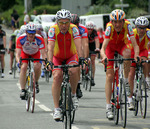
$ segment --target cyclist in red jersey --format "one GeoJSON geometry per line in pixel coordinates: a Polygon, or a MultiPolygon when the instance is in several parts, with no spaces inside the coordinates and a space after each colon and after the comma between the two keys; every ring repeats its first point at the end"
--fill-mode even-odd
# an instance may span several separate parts
{"type": "MultiPolygon", "coordinates": [[[[79,64],[81,60],[84,61],[82,49],[81,44],[81,37],[78,29],[76,25],[72,24],[70,24],[71,16],[71,15],[70,11],[63,9],[56,13],[56,19],[57,23],[54,25],[50,27],[48,34],[48,56],[49,64],[55,63],[53,64],[56,65],[62,65],[62,64],[65,60],[66,64],[78,64],[78,56],[80,57],[79,60],[79,64]],[[78,51],[78,55],[77,53],[78,51]]],[[[57,68],[56,70],[54,67],[53,72],[52,95],[53,95],[54,107],[55,107],[53,116],[54,120],[57,120],[61,119],[61,110],[59,106],[59,101],[61,88],[61,84],[63,79],[63,75],[62,70],[57,68]]],[[[76,91],[77,85],[79,78],[78,72],[79,68],[78,67],[74,67],[76,68],[69,69],[70,73],[70,80],[72,92],[72,98],[75,109],[77,109],[78,105],[78,100],[76,96],[76,91]]],[[[50,65],[48,70],[52,70],[52,65],[50,65]]]]}
{"type": "MultiPolygon", "coordinates": [[[[116,51],[124,57],[122,58],[130,58],[131,56],[131,49],[132,45],[133,45],[135,53],[135,60],[138,55],[139,57],[139,48],[136,41],[132,28],[129,22],[125,20],[125,15],[124,11],[117,9],[113,11],[112,11],[110,15],[110,20],[111,20],[107,25],[105,33],[105,38],[102,47],[101,51],[102,61],[103,61],[103,63],[106,58],[111,59],[113,59],[115,51],[116,51]],[[128,41],[127,34],[128,34],[131,40],[132,44],[129,44],[128,41]]],[[[114,78],[114,74],[113,63],[115,62],[110,61],[108,63],[106,75],[105,91],[106,97],[106,117],[111,120],[112,118],[113,120],[113,114],[111,108],[111,101],[112,87],[112,83],[114,78]]],[[[128,84],[128,75],[130,68],[130,61],[126,61],[127,62],[124,62],[124,70],[125,82],[127,86],[128,84]]]]}
{"type": "Polygon", "coordinates": [[[92,72],[91,85],[94,86],[95,86],[94,78],[95,76],[95,63],[96,51],[99,51],[99,41],[96,29],[95,30],[95,25],[93,21],[88,21],[86,24],[86,28],[88,29],[88,33],[89,45],[89,52],[91,52],[90,59],[91,57],[92,68],[92,72]]]}
{"type": "MultiPolygon", "coordinates": [[[[82,49],[84,53],[84,58],[88,58],[89,52],[88,37],[88,32],[87,28],[83,25],[79,23],[80,20],[78,15],[76,14],[72,14],[71,23],[75,24],[78,28],[80,33],[82,45],[82,49]]],[[[78,98],[81,98],[83,96],[80,86],[81,82],[80,81],[80,69],[79,71],[79,80],[76,93],[78,98]]]]}
{"type": "MultiPolygon", "coordinates": [[[[140,17],[138,17],[135,21],[136,28],[133,30],[134,34],[135,37],[140,50],[139,53],[140,59],[143,60],[147,60],[148,58],[148,44],[150,41],[150,31],[147,27],[149,24],[149,22],[147,18],[142,16],[140,17]]],[[[128,101],[129,103],[128,108],[129,110],[133,110],[134,109],[134,105],[132,101],[132,100],[134,85],[135,70],[136,64],[134,63],[133,62],[130,68],[129,77],[129,79],[128,77],[130,88],[130,95],[128,97],[128,101]]],[[[143,65],[143,71],[146,78],[147,83],[149,81],[148,76],[148,65],[149,64],[145,63],[143,65]]],[[[134,58],[134,51],[132,48],[131,54],[131,58],[134,58]]]]}
{"type": "MultiPolygon", "coordinates": [[[[16,45],[16,59],[18,63],[18,65],[21,65],[20,78],[21,91],[20,98],[24,100],[26,95],[25,87],[26,81],[26,73],[28,65],[28,61],[24,60],[23,59],[22,64],[20,64],[20,57],[25,58],[29,58],[29,57],[33,58],[40,59],[40,55],[42,54],[42,58],[45,59],[46,57],[45,50],[45,46],[43,38],[40,35],[36,34],[36,25],[33,23],[28,23],[26,26],[26,33],[17,38],[16,45]]],[[[38,82],[41,72],[42,71],[38,69],[41,69],[41,63],[38,61],[34,61],[34,69],[35,77],[36,93],[40,92],[39,91],[39,87],[38,82]]]]}

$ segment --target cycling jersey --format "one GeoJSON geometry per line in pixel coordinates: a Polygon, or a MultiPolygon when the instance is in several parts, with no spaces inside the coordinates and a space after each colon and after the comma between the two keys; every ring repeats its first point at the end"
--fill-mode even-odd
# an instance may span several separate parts
{"type": "Polygon", "coordinates": [[[11,49],[15,49],[16,47],[16,35],[15,34],[11,34],[10,39],[11,42],[12,40],[12,44],[11,49]]]}
{"type": "Polygon", "coordinates": [[[73,24],[70,24],[69,30],[64,34],[60,32],[59,28],[57,24],[56,24],[52,26],[51,26],[49,31],[48,34],[48,41],[55,41],[54,54],[55,57],[66,60],[67,59],[68,59],[73,56],[77,53],[76,47],[74,41],[75,39],[80,38],[81,38],[79,32],[78,28],[73,24]]]}
{"type": "MultiPolygon", "coordinates": [[[[137,33],[137,29],[135,27],[134,31],[133,29],[134,35],[136,39],[137,43],[139,47],[139,56],[142,57],[147,57],[148,59],[148,46],[147,48],[148,42],[150,42],[150,29],[147,28],[146,31],[145,35],[140,39],[139,38],[139,34],[137,33]]],[[[132,49],[131,54],[131,58],[134,58],[134,49],[132,49]]],[[[136,64],[134,63],[133,62],[131,66],[134,66],[135,68],[136,64]]]]}
{"type": "Polygon", "coordinates": [[[88,38],[88,32],[87,28],[83,25],[79,23],[79,24],[78,28],[81,36],[81,38],[88,38]]]}
{"type": "Polygon", "coordinates": [[[29,55],[31,55],[35,54],[40,50],[45,48],[45,44],[43,39],[40,35],[36,34],[35,35],[35,40],[33,42],[29,42],[29,39],[28,41],[27,37],[26,33],[17,38],[16,47],[17,48],[22,49],[23,52],[29,55]]]}
{"type": "Polygon", "coordinates": [[[0,45],[3,45],[3,37],[7,35],[6,34],[5,31],[1,30],[0,35],[0,45]]]}
{"type": "MultiPolygon", "coordinates": [[[[110,40],[107,46],[106,51],[106,56],[109,58],[107,59],[112,59],[114,58],[114,54],[116,50],[121,56],[122,54],[125,49],[130,49],[131,51],[132,47],[132,45],[133,44],[129,43],[127,36],[127,33],[129,37],[135,36],[134,35],[134,34],[131,26],[129,21],[125,20],[123,27],[120,33],[117,33],[115,30],[113,24],[112,26],[112,22],[109,22],[107,25],[105,33],[105,37],[106,39],[110,39],[110,40]]],[[[111,62],[108,62],[107,68],[109,69],[113,68],[114,61],[113,63],[113,61],[109,61],[111,62]]]]}
{"type": "Polygon", "coordinates": [[[92,33],[88,35],[89,43],[89,50],[91,51],[95,51],[96,47],[95,43],[95,39],[98,39],[97,31],[94,29],[93,29],[92,33]]]}

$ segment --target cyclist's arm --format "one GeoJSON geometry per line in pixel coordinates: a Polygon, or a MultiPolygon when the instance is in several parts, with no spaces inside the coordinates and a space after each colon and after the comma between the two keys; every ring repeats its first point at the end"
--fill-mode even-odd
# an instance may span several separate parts
{"type": "Polygon", "coordinates": [[[83,54],[81,40],[81,38],[78,38],[74,40],[74,42],[76,46],[76,47],[79,57],[84,57],[83,54]]]}
{"type": "Polygon", "coordinates": [[[100,49],[99,48],[99,39],[97,38],[95,38],[95,42],[96,48],[100,49]]]}
{"type": "Polygon", "coordinates": [[[44,38],[45,46],[45,50],[47,54],[47,38],[44,38]]]}
{"type": "Polygon", "coordinates": [[[3,36],[3,43],[5,49],[6,47],[6,36],[3,36]]]}
{"type": "Polygon", "coordinates": [[[41,49],[42,58],[45,59],[47,58],[47,52],[46,54],[45,49],[41,49]]]}
{"type": "Polygon", "coordinates": [[[48,41],[48,61],[54,62],[53,61],[53,56],[55,44],[55,41],[48,41]]]}
{"type": "Polygon", "coordinates": [[[21,49],[17,48],[16,49],[16,59],[18,63],[20,61],[21,49]]]}
{"type": "Polygon", "coordinates": [[[88,58],[89,54],[89,47],[88,38],[83,38],[81,39],[82,45],[82,49],[84,52],[84,58],[88,58]]]}
{"type": "Polygon", "coordinates": [[[138,55],[139,57],[139,47],[134,36],[131,36],[130,39],[134,48],[135,56],[135,60],[138,55]]]}
{"type": "Polygon", "coordinates": [[[101,55],[103,59],[107,58],[106,54],[105,53],[106,48],[110,40],[111,39],[107,39],[105,38],[103,42],[102,48],[101,51],[101,55]]]}

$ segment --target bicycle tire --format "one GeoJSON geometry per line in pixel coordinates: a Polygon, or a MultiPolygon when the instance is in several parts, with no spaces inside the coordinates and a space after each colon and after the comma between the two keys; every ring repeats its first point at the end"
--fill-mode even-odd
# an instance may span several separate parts
{"type": "Polygon", "coordinates": [[[93,79],[92,74],[92,61],[90,64],[90,71],[89,69],[90,75],[90,80],[89,91],[91,91],[92,85],[92,77],[93,79]]]}
{"type": "Polygon", "coordinates": [[[122,127],[125,128],[126,127],[127,117],[127,98],[125,84],[123,78],[120,82],[119,92],[119,96],[120,108],[120,116],[122,127]]]}
{"type": "Polygon", "coordinates": [[[17,71],[16,60],[14,56],[14,64],[13,71],[14,79],[16,76],[16,69],[17,71]]]}
{"type": "Polygon", "coordinates": [[[46,70],[45,73],[45,78],[46,82],[49,82],[49,71],[46,70]]]}
{"type": "Polygon", "coordinates": [[[31,73],[30,78],[30,98],[31,96],[30,105],[31,113],[34,113],[35,101],[35,83],[33,81],[33,73],[31,73]]]}
{"type": "Polygon", "coordinates": [[[30,100],[29,91],[28,93],[29,89],[30,82],[30,78],[31,77],[27,76],[26,81],[26,110],[28,113],[30,106],[30,100]]]}
{"type": "Polygon", "coordinates": [[[112,105],[112,110],[114,117],[114,122],[117,126],[119,118],[119,108],[117,108],[117,94],[116,81],[114,81],[113,88],[113,95],[111,96],[113,96],[112,100],[111,100],[113,104],[112,105]]]}
{"type": "Polygon", "coordinates": [[[71,94],[71,89],[68,85],[66,89],[65,103],[66,101],[65,106],[66,104],[65,111],[65,119],[64,117],[65,123],[65,129],[71,129],[72,122],[71,121],[71,97],[72,99],[71,94]]]}
{"type": "Polygon", "coordinates": [[[147,95],[146,82],[144,77],[143,75],[139,82],[140,90],[140,109],[142,118],[146,119],[144,118],[146,118],[147,106],[147,95]]]}

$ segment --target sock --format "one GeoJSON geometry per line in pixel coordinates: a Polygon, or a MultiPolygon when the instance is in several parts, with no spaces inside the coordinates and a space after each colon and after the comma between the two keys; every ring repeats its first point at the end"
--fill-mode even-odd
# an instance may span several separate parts
{"type": "Polygon", "coordinates": [[[128,83],[128,78],[124,78],[125,83],[128,83]]]}
{"type": "Polygon", "coordinates": [[[132,102],[132,98],[129,98],[128,96],[128,102],[131,103],[132,102]]]}
{"type": "Polygon", "coordinates": [[[111,108],[111,104],[106,104],[106,109],[110,109],[111,108]]]}
{"type": "Polygon", "coordinates": [[[73,96],[71,97],[76,97],[76,93],[71,95],[73,96]]]}

